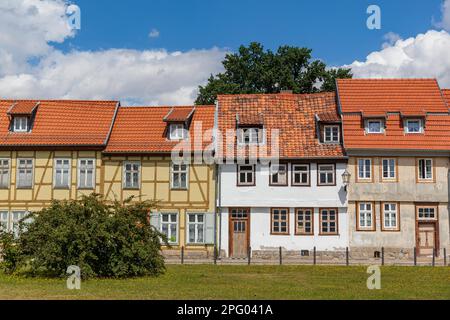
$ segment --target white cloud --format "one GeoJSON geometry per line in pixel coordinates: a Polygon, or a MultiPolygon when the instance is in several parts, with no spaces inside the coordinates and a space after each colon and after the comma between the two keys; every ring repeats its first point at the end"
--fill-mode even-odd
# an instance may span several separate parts
{"type": "Polygon", "coordinates": [[[406,78],[417,77],[421,78],[426,77],[437,78],[442,87],[450,87],[450,34],[445,31],[440,31],[430,30],[424,34],[420,34],[415,37],[402,40],[398,40],[392,45],[387,46],[379,51],[373,52],[368,55],[365,61],[356,61],[344,67],[351,67],[356,78],[406,78]]]}
{"type": "Polygon", "coordinates": [[[159,30],[155,29],[152,29],[149,34],[149,36],[148,34],[149,38],[157,38],[161,35],[160,34],[159,30]]]}
{"type": "Polygon", "coordinates": [[[398,34],[393,32],[389,32],[383,36],[383,39],[387,41],[381,46],[384,48],[386,48],[393,45],[399,40],[401,40],[401,36],[398,34]]]}
{"type": "Polygon", "coordinates": [[[438,28],[440,28],[445,30],[450,31],[450,0],[445,0],[441,6],[442,20],[433,24],[438,28]]]}
{"type": "Polygon", "coordinates": [[[195,99],[198,85],[205,83],[210,74],[220,72],[223,68],[221,62],[226,52],[217,48],[206,50],[194,50],[183,52],[168,52],[164,50],[132,50],[112,49],[100,51],[75,51],[64,53],[52,46],[52,42],[61,42],[74,35],[68,26],[65,14],[68,3],[64,0],[0,0],[0,80],[0,97],[19,98],[115,99],[134,104],[191,104],[195,99]],[[34,63],[29,62],[34,59],[34,63]]]}

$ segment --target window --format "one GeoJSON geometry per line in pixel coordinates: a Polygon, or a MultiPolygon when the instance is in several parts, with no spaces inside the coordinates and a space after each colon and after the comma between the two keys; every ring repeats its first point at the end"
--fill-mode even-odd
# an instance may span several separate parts
{"type": "Polygon", "coordinates": [[[323,165],[318,165],[318,185],[321,186],[331,186],[336,184],[335,179],[335,165],[333,164],[321,164],[323,165]]]}
{"type": "Polygon", "coordinates": [[[181,140],[185,139],[185,129],[184,124],[179,123],[177,124],[170,124],[170,129],[169,127],[170,135],[170,140],[181,140]]]}
{"type": "Polygon", "coordinates": [[[309,186],[310,184],[310,166],[307,164],[293,164],[292,167],[292,185],[295,186],[309,186]]]}
{"type": "Polygon", "coordinates": [[[124,165],[124,188],[129,189],[139,189],[140,187],[140,168],[141,164],[138,162],[125,162],[124,165]]]}
{"type": "Polygon", "coordinates": [[[71,163],[70,159],[55,159],[55,166],[54,187],[57,188],[69,188],[70,186],[70,179],[71,163]]]}
{"type": "Polygon", "coordinates": [[[405,129],[406,133],[422,133],[423,131],[422,120],[418,119],[410,119],[405,121],[405,129]]]}
{"type": "Polygon", "coordinates": [[[271,215],[272,219],[271,220],[272,224],[271,229],[271,233],[275,235],[288,235],[289,233],[289,209],[285,208],[275,208],[271,210],[271,215]]]}
{"type": "Polygon", "coordinates": [[[383,220],[382,222],[383,230],[386,230],[391,231],[389,230],[398,231],[399,229],[399,222],[398,207],[397,203],[384,203],[383,205],[382,203],[383,212],[382,216],[383,220]]]}
{"type": "Polygon", "coordinates": [[[433,206],[434,207],[423,206],[419,206],[421,207],[417,207],[417,210],[418,220],[436,220],[437,218],[437,207],[433,206]]]}
{"type": "Polygon", "coordinates": [[[28,130],[28,117],[14,117],[13,124],[13,131],[16,132],[27,132],[28,130]]]}
{"type": "Polygon", "coordinates": [[[262,144],[264,141],[264,130],[261,128],[255,127],[251,127],[249,128],[239,128],[237,132],[238,144],[246,145],[251,144],[262,144]]]}
{"type": "Polygon", "coordinates": [[[174,244],[178,243],[178,214],[176,213],[162,213],[161,216],[161,233],[162,233],[167,236],[168,240],[169,243],[174,244]]]}
{"type": "Polygon", "coordinates": [[[338,235],[338,213],[337,209],[320,209],[320,234],[323,235],[338,235]]]}
{"type": "Polygon", "coordinates": [[[270,185],[275,186],[287,186],[288,184],[288,180],[287,175],[288,177],[287,168],[287,164],[282,164],[278,165],[271,165],[270,170],[270,185]]]}
{"type": "Polygon", "coordinates": [[[195,244],[200,244],[205,243],[205,215],[203,214],[188,214],[188,243],[195,244]]]}
{"type": "Polygon", "coordinates": [[[382,180],[391,180],[396,179],[396,159],[392,158],[390,159],[383,159],[382,162],[382,180]]]}
{"type": "Polygon", "coordinates": [[[384,124],[382,120],[367,120],[366,125],[366,132],[370,134],[377,133],[382,133],[384,132],[384,128],[383,124],[384,124]]]}
{"type": "Polygon", "coordinates": [[[20,221],[26,217],[29,213],[26,211],[14,211],[10,213],[11,212],[5,211],[1,211],[0,214],[0,229],[3,231],[12,233],[17,237],[19,236],[20,226],[20,221]]]}
{"type": "Polygon", "coordinates": [[[17,178],[17,187],[22,189],[27,188],[32,188],[33,184],[33,160],[31,159],[18,159],[17,178]]]}
{"type": "Polygon", "coordinates": [[[10,160],[8,159],[0,159],[0,188],[3,189],[9,188],[10,180],[10,160]]]}
{"type": "Polygon", "coordinates": [[[296,234],[299,235],[314,235],[314,213],[313,209],[305,209],[299,208],[301,209],[296,209],[296,234]]]}
{"type": "Polygon", "coordinates": [[[358,159],[358,180],[371,180],[372,176],[372,160],[370,159],[358,159]]]}
{"type": "Polygon", "coordinates": [[[238,165],[237,179],[238,179],[237,185],[240,186],[254,186],[255,184],[255,166],[253,165],[238,165]]]}
{"type": "Polygon", "coordinates": [[[186,164],[172,164],[172,189],[187,189],[188,187],[188,172],[189,166],[186,164]]]}
{"type": "Polygon", "coordinates": [[[81,159],[79,160],[78,177],[78,187],[81,189],[93,189],[95,185],[95,159],[81,159]]]}
{"type": "Polygon", "coordinates": [[[359,203],[358,205],[357,220],[358,226],[357,231],[366,230],[372,231],[375,230],[376,226],[374,219],[374,207],[373,203],[368,202],[366,203],[359,203]]]}
{"type": "Polygon", "coordinates": [[[7,211],[0,211],[0,230],[6,232],[9,230],[9,212],[7,211]]]}
{"type": "Polygon", "coordinates": [[[340,130],[339,126],[324,126],[324,142],[327,143],[339,143],[340,139],[340,130]]]}
{"type": "Polygon", "coordinates": [[[433,159],[419,159],[418,162],[418,179],[421,180],[432,181],[433,179],[433,159]]]}

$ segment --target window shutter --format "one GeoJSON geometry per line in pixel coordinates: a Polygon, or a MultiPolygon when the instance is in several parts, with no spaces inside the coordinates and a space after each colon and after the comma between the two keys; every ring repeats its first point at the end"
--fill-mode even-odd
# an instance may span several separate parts
{"type": "Polygon", "coordinates": [[[214,213],[206,213],[205,216],[205,244],[214,244],[214,237],[215,239],[214,231],[215,227],[214,229],[215,224],[214,217],[215,217],[214,213]]]}
{"type": "Polygon", "coordinates": [[[161,215],[158,213],[150,213],[150,224],[155,227],[158,231],[162,228],[160,228],[161,220],[161,215]]]}

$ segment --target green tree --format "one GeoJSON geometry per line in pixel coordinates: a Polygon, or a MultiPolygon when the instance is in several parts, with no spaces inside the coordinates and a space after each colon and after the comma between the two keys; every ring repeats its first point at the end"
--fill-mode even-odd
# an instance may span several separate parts
{"type": "Polygon", "coordinates": [[[119,278],[161,274],[164,270],[164,261],[161,251],[161,242],[167,244],[167,238],[150,225],[148,213],[150,209],[155,207],[156,203],[152,201],[134,203],[129,199],[123,203],[117,202],[109,205],[97,195],[90,195],[76,201],[54,201],[51,206],[33,214],[21,222],[19,237],[15,237],[11,234],[0,233],[1,256],[4,268],[9,272],[25,272],[34,276],[65,276],[67,267],[73,265],[79,266],[83,277],[115,277],[119,278]]]}
{"type": "Polygon", "coordinates": [[[207,86],[200,86],[196,104],[214,104],[218,94],[276,93],[285,90],[291,90],[295,93],[310,93],[335,90],[335,78],[349,78],[353,76],[350,69],[340,69],[327,68],[326,64],[319,60],[311,60],[312,49],[287,46],[281,46],[275,53],[270,50],[265,50],[261,44],[254,42],[247,47],[241,46],[236,54],[227,54],[223,63],[225,71],[209,78],[207,86]]]}

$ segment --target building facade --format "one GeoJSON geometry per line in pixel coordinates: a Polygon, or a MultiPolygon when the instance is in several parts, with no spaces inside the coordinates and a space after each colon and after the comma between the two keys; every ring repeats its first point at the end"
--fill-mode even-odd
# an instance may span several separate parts
{"type": "Polygon", "coordinates": [[[384,248],[396,257],[412,257],[415,247],[418,255],[442,255],[442,248],[449,248],[449,217],[448,204],[449,190],[450,118],[448,106],[436,81],[432,79],[410,80],[403,80],[338,80],[339,107],[343,118],[345,147],[349,157],[348,171],[351,175],[348,198],[348,209],[350,233],[349,244],[352,251],[370,256],[384,248]]]}

